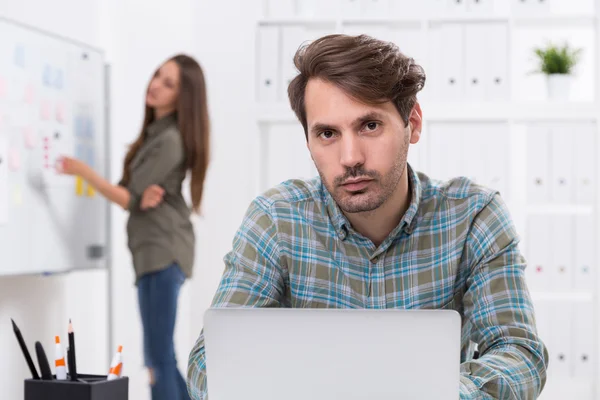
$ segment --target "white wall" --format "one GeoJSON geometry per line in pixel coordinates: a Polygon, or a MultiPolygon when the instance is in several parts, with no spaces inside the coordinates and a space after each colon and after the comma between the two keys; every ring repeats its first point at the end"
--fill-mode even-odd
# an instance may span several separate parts
{"type": "Polygon", "coordinates": [[[258,140],[258,130],[254,116],[254,72],[255,68],[254,55],[255,44],[254,25],[260,14],[261,0],[198,2],[196,14],[201,20],[196,26],[198,56],[205,69],[209,91],[209,103],[212,128],[211,164],[205,188],[206,197],[203,203],[203,218],[198,230],[199,257],[195,277],[191,285],[192,289],[191,327],[194,342],[202,328],[203,312],[209,307],[223,270],[223,257],[230,248],[233,237],[251,200],[255,195],[258,140]]]}

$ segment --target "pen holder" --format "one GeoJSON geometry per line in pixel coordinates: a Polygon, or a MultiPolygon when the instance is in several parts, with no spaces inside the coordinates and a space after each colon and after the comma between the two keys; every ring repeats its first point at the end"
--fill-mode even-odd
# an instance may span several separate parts
{"type": "Polygon", "coordinates": [[[24,383],[24,400],[102,400],[106,399],[115,400],[128,400],[128,377],[122,377],[109,381],[107,380],[107,376],[78,374],[79,381],[61,380],[44,380],[26,379],[24,383]]]}

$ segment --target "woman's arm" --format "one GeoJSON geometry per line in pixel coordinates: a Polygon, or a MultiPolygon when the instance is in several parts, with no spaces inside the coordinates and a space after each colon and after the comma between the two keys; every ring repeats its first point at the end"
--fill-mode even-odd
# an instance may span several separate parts
{"type": "Polygon", "coordinates": [[[127,211],[131,197],[130,193],[124,186],[114,185],[98,174],[88,165],[81,161],[70,157],[63,157],[58,168],[59,172],[63,174],[79,176],[85,180],[108,200],[120,206],[127,211]]]}
{"type": "Polygon", "coordinates": [[[80,176],[105,197],[105,198],[127,210],[130,200],[130,193],[125,187],[117,185],[113,185],[101,176],[96,173],[93,169],[86,165],[84,166],[87,167],[83,170],[80,176]]]}

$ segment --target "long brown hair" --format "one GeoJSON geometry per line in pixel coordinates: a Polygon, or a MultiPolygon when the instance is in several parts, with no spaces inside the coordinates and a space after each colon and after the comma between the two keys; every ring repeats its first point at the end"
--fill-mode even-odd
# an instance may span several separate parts
{"type": "MultiPolygon", "coordinates": [[[[191,180],[190,184],[192,207],[195,212],[199,213],[203,192],[203,188],[209,162],[209,138],[210,124],[208,110],[205,78],[202,69],[196,60],[189,56],[180,53],[166,61],[173,61],[179,66],[180,80],[180,88],[176,107],[177,125],[184,143],[186,159],[185,168],[191,171],[191,180]]],[[[129,167],[133,159],[143,143],[148,125],[155,120],[154,110],[146,105],[143,123],[140,135],[130,147],[125,157],[122,182],[127,185],[130,177],[129,167]]]]}
{"type": "Polygon", "coordinates": [[[295,55],[294,61],[299,73],[288,86],[288,94],[291,107],[302,124],[307,135],[307,126],[305,102],[305,89],[310,78],[319,78],[334,84],[352,97],[368,104],[376,104],[391,101],[395,106],[405,124],[408,124],[409,115],[417,101],[417,93],[423,89],[426,79],[425,71],[411,58],[403,54],[395,44],[373,38],[367,35],[351,36],[340,34],[333,34],[321,38],[301,47],[295,55]]]}

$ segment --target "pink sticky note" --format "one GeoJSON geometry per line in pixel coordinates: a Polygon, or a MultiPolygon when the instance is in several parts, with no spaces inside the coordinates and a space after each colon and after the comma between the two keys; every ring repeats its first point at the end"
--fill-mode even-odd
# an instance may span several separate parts
{"type": "Polygon", "coordinates": [[[56,120],[61,123],[63,123],[65,119],[65,111],[64,106],[62,103],[58,103],[56,107],[56,120]]]}
{"type": "Polygon", "coordinates": [[[10,170],[13,171],[17,171],[20,169],[21,163],[20,155],[17,149],[11,148],[9,149],[8,160],[8,165],[10,170]]]}
{"type": "Polygon", "coordinates": [[[25,103],[30,104],[32,104],[34,101],[34,88],[32,84],[28,84],[25,89],[24,98],[25,103]]]}
{"type": "Polygon", "coordinates": [[[43,120],[47,120],[50,119],[51,109],[50,104],[47,100],[43,101],[41,106],[40,115],[43,120]]]}
{"type": "Polygon", "coordinates": [[[37,138],[32,127],[27,127],[23,129],[23,133],[25,141],[25,144],[27,148],[32,149],[36,147],[37,143],[37,138]]]}

